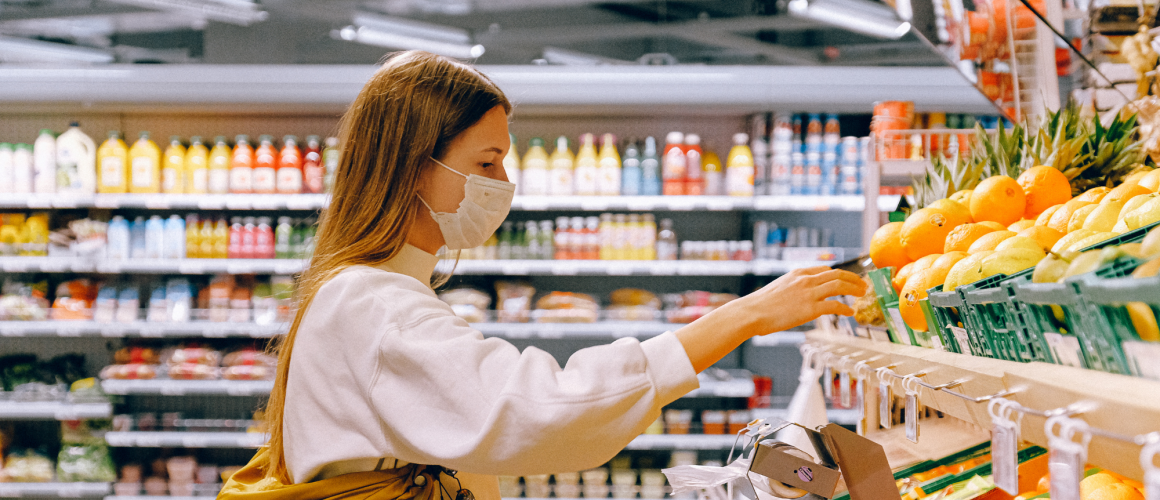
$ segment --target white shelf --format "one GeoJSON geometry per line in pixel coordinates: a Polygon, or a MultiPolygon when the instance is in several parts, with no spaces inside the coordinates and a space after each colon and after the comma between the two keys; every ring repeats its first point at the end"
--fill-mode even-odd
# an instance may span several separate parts
{"type": "Polygon", "coordinates": [[[743,398],[747,398],[753,396],[755,389],[755,385],[751,379],[736,379],[738,380],[720,381],[710,381],[702,382],[699,388],[683,396],[687,398],[708,397],[743,398]]]}
{"type": "Polygon", "coordinates": [[[750,341],[754,346],[767,347],[785,345],[801,345],[805,340],[805,332],[784,331],[786,332],[777,332],[765,335],[753,337],[750,341]]]}
{"type": "MultiPolygon", "coordinates": [[[[860,195],[836,196],[768,196],[746,197],[714,196],[516,196],[512,205],[512,211],[542,211],[557,210],[580,211],[844,211],[860,212],[865,208],[864,197],[860,195]]],[[[328,206],[328,196],[320,194],[275,195],[213,194],[98,194],[93,195],[35,194],[0,194],[0,209],[34,209],[104,208],[109,209],[130,208],[160,210],[219,210],[242,211],[251,210],[282,211],[286,210],[317,211],[328,206]]]]}
{"type": "Polygon", "coordinates": [[[30,402],[0,401],[0,420],[75,420],[108,418],[112,416],[112,405],[108,403],[70,403],[61,401],[47,402],[30,402]]]}
{"type": "Polygon", "coordinates": [[[728,450],[733,444],[737,436],[728,434],[716,435],[692,434],[642,434],[636,438],[625,447],[626,450],[728,450]]]}
{"type": "MultiPolygon", "coordinates": [[[[856,425],[860,417],[859,409],[827,409],[827,419],[832,423],[836,423],[842,425],[856,425]]],[[[767,419],[772,418],[785,419],[788,413],[788,409],[751,409],[751,414],[753,419],[762,418],[767,419]]]]}
{"type": "Polygon", "coordinates": [[[111,491],[111,483],[94,482],[59,483],[0,483],[0,498],[20,498],[24,497],[41,498],[78,498],[101,497],[108,495],[111,491]]]}
{"type": "Polygon", "coordinates": [[[658,322],[606,321],[593,323],[472,323],[471,326],[479,330],[485,335],[512,339],[535,338],[551,339],[572,338],[602,339],[628,337],[645,338],[656,336],[668,331],[676,330],[684,325],[658,322]]]}
{"type": "Polygon", "coordinates": [[[183,323],[153,323],[141,321],[132,323],[101,323],[93,321],[0,321],[0,337],[46,336],[51,337],[86,337],[97,336],[110,338],[133,337],[160,338],[189,337],[219,338],[232,337],[269,338],[283,333],[288,328],[286,324],[257,325],[252,323],[206,322],[202,321],[183,323]]]}
{"type": "Polygon", "coordinates": [[[131,431],[129,432],[107,432],[105,436],[106,442],[112,447],[183,448],[258,448],[268,440],[268,435],[257,433],[231,432],[177,432],[131,431]]]}
{"type": "Polygon", "coordinates": [[[159,496],[137,495],[135,496],[107,496],[102,500],[213,500],[217,498],[216,496],[159,496]]]}
{"type": "Polygon", "coordinates": [[[118,395],[160,395],[173,396],[196,395],[260,396],[268,395],[273,387],[273,381],[265,380],[250,381],[234,380],[187,380],[153,379],[151,380],[105,380],[101,382],[102,388],[107,394],[118,395]]]}
{"type": "MultiPolygon", "coordinates": [[[[547,275],[568,276],[577,275],[600,276],[712,276],[779,275],[798,268],[833,264],[826,261],[665,261],[546,260],[460,260],[456,266],[455,275],[547,275]]],[[[75,257],[10,257],[0,257],[0,270],[9,273],[36,272],[50,273],[153,274],[273,274],[282,275],[299,273],[305,268],[307,261],[295,259],[143,259],[120,261],[86,259],[75,257]]]]}

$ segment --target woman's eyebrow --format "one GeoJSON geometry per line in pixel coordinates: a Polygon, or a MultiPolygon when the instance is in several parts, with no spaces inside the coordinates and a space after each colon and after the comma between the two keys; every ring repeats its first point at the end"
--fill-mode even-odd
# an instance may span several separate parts
{"type": "Polygon", "coordinates": [[[490,147],[492,148],[486,148],[481,151],[484,152],[494,152],[498,154],[502,154],[503,150],[499,148],[495,147],[490,147]]]}

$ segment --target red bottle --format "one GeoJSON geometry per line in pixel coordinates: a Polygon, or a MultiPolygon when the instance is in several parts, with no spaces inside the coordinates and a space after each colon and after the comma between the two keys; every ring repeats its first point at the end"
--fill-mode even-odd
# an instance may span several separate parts
{"type": "Polygon", "coordinates": [[[241,242],[239,250],[239,258],[246,259],[250,259],[255,258],[255,221],[253,217],[246,217],[241,232],[241,242]]]}
{"type": "Polygon", "coordinates": [[[283,140],[283,148],[280,153],[276,178],[276,189],[279,194],[300,194],[303,190],[303,166],[302,155],[297,145],[297,138],[292,135],[286,135],[283,140]]]}
{"type": "Polygon", "coordinates": [[[303,160],[303,192],[316,194],[324,192],[324,176],[325,172],[321,160],[320,144],[318,136],[311,135],[307,137],[307,143],[303,160]]]}
{"type": "Polygon", "coordinates": [[[662,195],[682,195],[686,194],[687,167],[684,146],[684,134],[680,132],[670,132],[666,137],[666,143],[662,159],[662,195]]]}
{"type": "Polygon", "coordinates": [[[271,259],[275,258],[274,232],[270,224],[270,219],[266,217],[261,217],[257,219],[257,225],[254,230],[254,258],[271,259]]]}
{"type": "Polygon", "coordinates": [[[231,219],[231,225],[229,231],[227,257],[233,259],[242,258],[241,253],[243,227],[241,217],[235,217],[231,219]]]}
{"type": "Polygon", "coordinates": [[[685,194],[690,195],[704,195],[704,177],[702,169],[702,149],[700,145],[700,137],[696,134],[687,134],[684,141],[685,145],[684,150],[686,162],[686,187],[685,194]]]}

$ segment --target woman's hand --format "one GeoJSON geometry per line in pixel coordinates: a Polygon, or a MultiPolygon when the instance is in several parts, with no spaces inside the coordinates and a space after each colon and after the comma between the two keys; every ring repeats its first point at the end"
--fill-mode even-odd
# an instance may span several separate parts
{"type": "Polygon", "coordinates": [[[866,290],[866,283],[857,274],[822,266],[792,271],[753,293],[725,305],[675,332],[689,357],[696,372],[700,372],[712,365],[751,337],[786,330],[816,319],[822,315],[831,314],[850,316],[855,312],[847,305],[826,299],[841,295],[862,296],[866,290]]]}

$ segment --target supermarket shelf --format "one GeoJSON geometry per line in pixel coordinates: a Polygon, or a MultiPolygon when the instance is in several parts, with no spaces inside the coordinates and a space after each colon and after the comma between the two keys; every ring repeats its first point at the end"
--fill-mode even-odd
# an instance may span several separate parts
{"type": "Polygon", "coordinates": [[[228,432],[174,432],[130,431],[128,432],[109,432],[105,434],[106,441],[111,447],[186,448],[257,448],[264,444],[268,439],[267,435],[258,433],[228,432]]]}
{"type": "MultiPolygon", "coordinates": [[[[842,425],[856,425],[860,417],[860,413],[858,409],[827,409],[827,419],[832,423],[836,423],[842,425]]],[[[788,409],[783,408],[769,409],[750,409],[753,419],[759,418],[768,419],[772,418],[785,419],[788,414],[788,409]]]]}
{"type": "Polygon", "coordinates": [[[608,321],[592,323],[472,323],[471,326],[479,330],[485,335],[512,339],[523,338],[543,338],[547,339],[568,338],[586,338],[599,339],[629,337],[645,338],[655,336],[681,327],[683,325],[658,322],[608,321]]]}
{"type": "Polygon", "coordinates": [[[734,443],[736,435],[674,434],[642,434],[636,438],[625,447],[626,450],[728,450],[734,443]]]}
{"type": "Polygon", "coordinates": [[[217,498],[216,496],[158,496],[136,495],[134,496],[107,496],[102,500],[213,500],[217,498]]]}
{"type": "MultiPolygon", "coordinates": [[[[924,382],[931,385],[945,384],[955,380],[966,380],[953,391],[973,397],[981,397],[1007,391],[1016,391],[1005,398],[1040,412],[1076,405],[1083,410],[1073,415],[1094,427],[1126,436],[1134,436],[1160,431],[1160,400],[1140,396],[1160,393],[1160,382],[1145,379],[1041,362],[1022,363],[946,352],[815,331],[807,334],[807,341],[830,352],[848,355],[852,361],[866,361],[872,369],[893,364],[895,373],[907,374],[925,371],[924,382]]],[[[1136,478],[1144,476],[1138,460],[1139,446],[1093,434],[1089,447],[1088,462],[1136,478]]],[[[986,403],[972,403],[944,392],[920,388],[919,400],[925,405],[988,430],[992,425],[986,403]]],[[[1026,414],[1021,421],[1020,436],[1027,441],[1047,448],[1044,430],[1045,418],[1026,414]]],[[[877,425],[876,415],[869,415],[872,427],[877,425]]]]}
{"type": "Polygon", "coordinates": [[[108,403],[70,403],[61,401],[45,402],[32,402],[0,401],[0,420],[72,420],[108,418],[112,416],[112,405],[108,403]]]}
{"type": "MultiPolygon", "coordinates": [[[[535,275],[648,276],[710,276],[779,275],[794,269],[833,263],[822,261],[670,261],[533,260],[462,260],[455,266],[455,273],[462,275],[535,275]]],[[[0,257],[0,270],[10,273],[31,272],[57,273],[148,274],[294,274],[304,270],[307,261],[295,259],[143,259],[119,261],[85,259],[74,257],[0,257]]]]}
{"type": "Polygon", "coordinates": [[[747,398],[752,396],[755,391],[755,386],[752,379],[737,379],[726,381],[710,381],[702,382],[699,388],[692,391],[683,396],[688,398],[707,397],[724,397],[747,398]]]}
{"type": "Polygon", "coordinates": [[[102,482],[52,483],[18,483],[0,482],[0,498],[80,498],[103,497],[111,493],[111,484],[102,482]]]}
{"type": "MultiPolygon", "coordinates": [[[[635,111],[656,115],[658,106],[677,107],[682,113],[742,113],[760,109],[811,109],[821,112],[867,112],[869,103],[882,100],[914,100],[917,109],[944,109],[950,112],[994,113],[994,107],[952,67],[888,67],[698,66],[607,66],[597,67],[486,65],[479,67],[523,110],[537,112],[537,108],[584,107],[587,112],[635,111]]],[[[84,102],[96,108],[156,110],[158,105],[181,105],[245,113],[259,106],[268,113],[324,107],[333,112],[350,103],[373,73],[375,65],[214,65],[210,64],[136,65],[113,64],[90,68],[16,66],[0,70],[0,102],[45,105],[84,102]]]]}
{"type": "Polygon", "coordinates": [[[750,341],[754,346],[763,347],[769,347],[783,345],[799,345],[805,341],[805,334],[802,332],[786,331],[784,332],[777,332],[761,336],[753,337],[750,341]]]}
{"type": "Polygon", "coordinates": [[[268,395],[273,387],[273,381],[263,380],[250,381],[230,380],[187,380],[153,379],[151,380],[104,380],[101,384],[104,391],[109,394],[116,395],[160,395],[173,396],[196,395],[262,396],[268,395]]]}
{"type": "Polygon", "coordinates": [[[165,338],[186,337],[222,338],[229,337],[269,338],[282,333],[288,325],[283,324],[259,325],[250,323],[211,322],[165,323],[136,322],[132,323],[101,323],[93,321],[0,321],[0,337],[50,336],[61,337],[75,337],[96,336],[112,338],[127,337],[165,338]]]}
{"type": "MultiPolygon", "coordinates": [[[[860,195],[836,196],[768,196],[746,197],[714,196],[515,196],[512,206],[512,211],[549,211],[553,210],[586,211],[843,211],[861,212],[865,207],[864,197],[860,195]]],[[[35,194],[0,194],[0,209],[14,209],[129,208],[158,210],[317,211],[329,205],[327,195],[317,194],[278,195],[210,194],[97,194],[93,195],[35,194]]]]}

